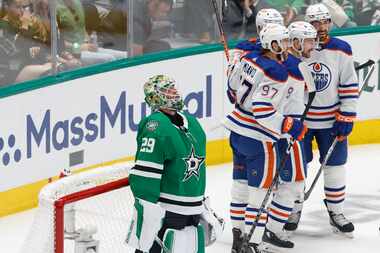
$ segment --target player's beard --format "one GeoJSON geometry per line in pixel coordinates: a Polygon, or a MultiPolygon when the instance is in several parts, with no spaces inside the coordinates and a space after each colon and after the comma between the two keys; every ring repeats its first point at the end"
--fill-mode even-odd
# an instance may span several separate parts
{"type": "Polygon", "coordinates": [[[328,39],[328,31],[326,30],[320,30],[322,31],[318,31],[318,36],[320,43],[325,43],[328,39]]]}
{"type": "Polygon", "coordinates": [[[311,51],[314,49],[310,49],[310,50],[305,51],[307,52],[303,51],[302,53],[302,57],[306,58],[310,58],[311,54],[311,51]]]}

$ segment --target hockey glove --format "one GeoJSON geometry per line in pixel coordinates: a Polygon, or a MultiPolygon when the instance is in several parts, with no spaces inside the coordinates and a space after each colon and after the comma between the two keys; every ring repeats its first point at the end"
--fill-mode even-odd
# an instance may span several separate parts
{"type": "Polygon", "coordinates": [[[205,245],[206,247],[213,244],[222,234],[224,229],[225,223],[225,222],[222,217],[221,219],[212,209],[211,210],[209,197],[204,198],[204,203],[205,211],[201,214],[200,219],[200,223],[203,227],[205,238],[205,245]]]}
{"type": "Polygon", "coordinates": [[[356,113],[348,112],[337,112],[336,115],[336,121],[335,121],[332,129],[332,133],[337,136],[339,141],[341,141],[345,139],[352,131],[353,127],[353,122],[356,116],[356,113]]]}
{"type": "Polygon", "coordinates": [[[282,124],[282,133],[286,133],[290,135],[295,139],[299,141],[301,141],[304,137],[307,131],[307,127],[304,123],[299,120],[288,116],[289,117],[285,117],[282,124]]]}

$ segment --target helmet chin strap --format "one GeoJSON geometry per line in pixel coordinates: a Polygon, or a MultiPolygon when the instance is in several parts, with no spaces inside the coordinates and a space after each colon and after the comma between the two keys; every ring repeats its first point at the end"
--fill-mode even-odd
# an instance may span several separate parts
{"type": "Polygon", "coordinates": [[[292,48],[295,52],[296,53],[297,53],[299,57],[302,57],[302,54],[304,50],[304,39],[299,39],[300,41],[300,49],[296,48],[294,42],[294,38],[291,42],[291,46],[292,48]]]}
{"type": "Polygon", "coordinates": [[[275,51],[271,45],[270,47],[270,51],[276,55],[276,57],[279,61],[283,61],[285,60],[284,53],[286,50],[280,45],[282,44],[278,42],[278,41],[276,41],[278,46],[281,50],[279,51],[275,51]]]}

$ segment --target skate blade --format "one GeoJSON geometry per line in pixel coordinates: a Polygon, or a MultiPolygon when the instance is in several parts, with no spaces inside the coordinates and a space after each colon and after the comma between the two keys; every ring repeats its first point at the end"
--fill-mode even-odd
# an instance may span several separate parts
{"type": "Polygon", "coordinates": [[[285,234],[286,235],[284,235],[287,240],[291,239],[293,236],[295,231],[285,230],[284,229],[285,234]]]}
{"type": "Polygon", "coordinates": [[[332,229],[334,233],[341,235],[344,237],[351,239],[355,238],[354,237],[354,236],[353,232],[345,232],[347,233],[342,232],[337,228],[333,226],[332,225],[332,229]]]}
{"type": "Polygon", "coordinates": [[[258,248],[260,251],[260,253],[286,253],[291,252],[291,249],[293,248],[284,248],[275,246],[275,245],[264,242],[262,242],[258,247],[258,248]]]}

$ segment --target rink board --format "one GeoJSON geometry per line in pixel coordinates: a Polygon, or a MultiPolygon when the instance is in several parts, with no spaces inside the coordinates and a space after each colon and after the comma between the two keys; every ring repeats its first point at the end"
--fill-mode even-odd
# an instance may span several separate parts
{"type": "MultiPolygon", "coordinates": [[[[0,115],[7,120],[0,125],[0,194],[0,216],[5,215],[34,206],[38,190],[67,166],[75,170],[89,169],[133,159],[135,148],[135,136],[139,119],[150,112],[143,100],[142,84],[151,76],[158,73],[172,76],[179,84],[189,112],[199,118],[208,136],[207,157],[207,164],[215,164],[230,161],[231,157],[227,139],[228,134],[219,123],[232,108],[225,95],[225,78],[226,62],[222,51],[216,50],[200,54],[196,52],[182,57],[148,62],[126,67],[120,64],[102,71],[102,67],[92,67],[71,76],[66,75],[35,89],[0,99],[0,115]]],[[[376,33],[354,35],[344,37],[353,47],[355,62],[361,63],[372,57],[376,62],[376,67],[365,86],[358,108],[360,121],[355,125],[355,129],[350,139],[351,144],[380,142],[380,111],[377,106],[380,99],[380,87],[379,78],[380,32],[376,33]]],[[[368,69],[359,72],[359,79],[363,79],[368,69]]]]}

